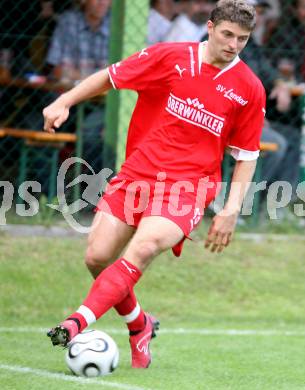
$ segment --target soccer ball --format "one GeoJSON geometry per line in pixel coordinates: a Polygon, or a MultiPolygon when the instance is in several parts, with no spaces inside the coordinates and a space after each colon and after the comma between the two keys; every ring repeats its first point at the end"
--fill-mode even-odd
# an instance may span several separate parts
{"type": "Polygon", "coordinates": [[[88,330],[77,335],[68,345],[68,349],[66,355],[66,362],[71,371],[77,376],[94,377],[110,374],[118,366],[119,358],[119,350],[114,340],[109,335],[104,332],[96,330],[88,330]]]}

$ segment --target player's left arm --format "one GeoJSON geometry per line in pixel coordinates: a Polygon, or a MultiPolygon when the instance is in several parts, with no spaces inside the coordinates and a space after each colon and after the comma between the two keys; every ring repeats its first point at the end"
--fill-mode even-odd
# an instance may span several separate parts
{"type": "Polygon", "coordinates": [[[245,82],[245,86],[244,95],[247,96],[246,103],[239,106],[233,121],[233,125],[226,142],[226,146],[231,148],[231,155],[236,159],[236,164],[233,173],[230,191],[228,198],[223,210],[214,217],[204,246],[214,252],[221,252],[231,241],[242,205],[256,168],[256,161],[259,155],[260,138],[264,122],[265,106],[265,91],[261,82],[249,72],[249,81],[245,82]]]}
{"type": "Polygon", "coordinates": [[[256,165],[256,160],[252,160],[248,161],[237,161],[233,173],[231,185],[228,199],[223,209],[213,218],[205,244],[205,247],[209,249],[213,252],[221,252],[231,241],[242,205],[244,199],[253,177],[256,165]]]}

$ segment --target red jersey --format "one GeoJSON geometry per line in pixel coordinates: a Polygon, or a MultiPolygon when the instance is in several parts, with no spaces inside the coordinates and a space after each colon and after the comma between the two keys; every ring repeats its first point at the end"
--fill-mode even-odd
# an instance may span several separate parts
{"type": "Polygon", "coordinates": [[[211,181],[220,181],[220,171],[225,147],[229,146],[244,151],[257,152],[264,119],[265,105],[265,91],[260,81],[245,63],[237,57],[223,70],[201,61],[205,43],[163,43],[146,48],[121,62],[113,65],[108,70],[111,81],[114,87],[134,90],[138,92],[138,98],[129,127],[126,152],[126,160],[122,166],[121,173],[133,179],[156,179],[157,172],[166,172],[168,181],[185,180],[196,182],[201,178],[209,176],[211,181]]]}

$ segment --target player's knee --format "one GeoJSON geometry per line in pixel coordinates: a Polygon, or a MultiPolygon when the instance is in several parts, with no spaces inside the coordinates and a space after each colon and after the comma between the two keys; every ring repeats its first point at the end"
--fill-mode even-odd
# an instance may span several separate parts
{"type": "Polygon", "coordinates": [[[144,262],[149,260],[157,255],[160,251],[161,250],[160,245],[160,240],[157,238],[149,238],[151,239],[141,240],[137,241],[139,242],[135,242],[133,249],[134,254],[136,258],[144,262]]]}
{"type": "Polygon", "coordinates": [[[89,245],[87,249],[85,259],[85,263],[88,269],[95,278],[108,266],[112,259],[104,252],[100,250],[93,245],[89,245]]]}

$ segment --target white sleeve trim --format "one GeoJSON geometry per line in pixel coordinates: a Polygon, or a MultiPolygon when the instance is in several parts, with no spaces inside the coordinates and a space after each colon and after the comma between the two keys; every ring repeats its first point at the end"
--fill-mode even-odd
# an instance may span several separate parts
{"type": "Polygon", "coordinates": [[[118,89],[117,88],[114,82],[110,72],[109,68],[108,66],[107,70],[110,81],[114,89],[118,89]]]}
{"type": "Polygon", "coordinates": [[[232,149],[230,153],[233,158],[238,161],[249,161],[256,160],[259,156],[259,151],[250,151],[246,150],[233,146],[229,145],[230,148],[232,149]]]}

